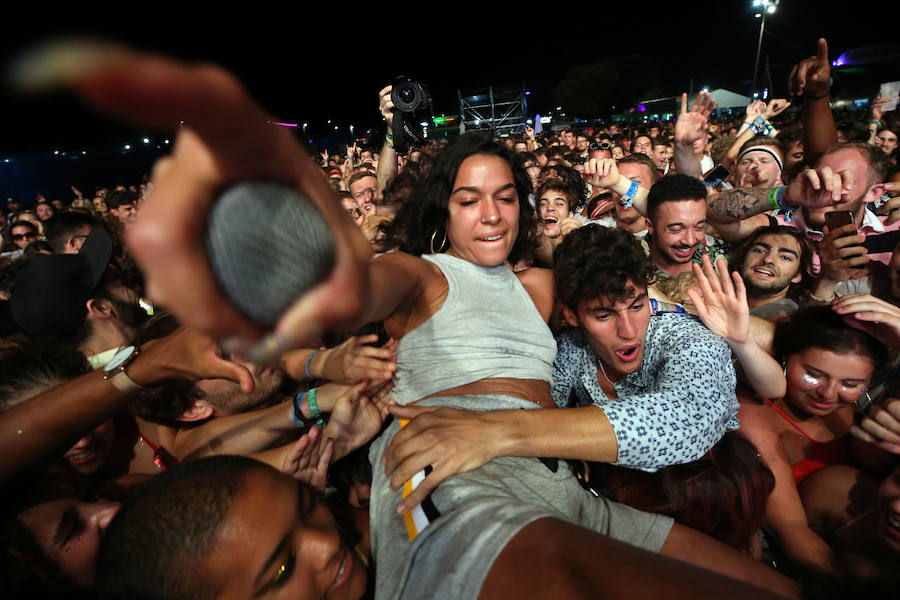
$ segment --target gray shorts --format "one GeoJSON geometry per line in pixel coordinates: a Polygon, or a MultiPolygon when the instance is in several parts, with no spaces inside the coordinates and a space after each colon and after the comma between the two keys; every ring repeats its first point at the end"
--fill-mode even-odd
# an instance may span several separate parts
{"type": "MultiPolygon", "coordinates": [[[[549,517],[574,523],[632,545],[654,552],[660,551],[673,522],[669,517],[641,512],[593,495],[580,486],[565,461],[559,461],[555,473],[537,458],[500,457],[478,469],[447,479],[420,505],[401,517],[394,509],[402,499],[403,489],[391,493],[381,459],[388,445],[400,426],[396,420],[371,446],[370,461],[373,466],[373,481],[370,502],[370,527],[376,574],[376,598],[476,598],[493,562],[505,546],[523,527],[538,519],[549,517]]],[[[424,406],[445,406],[472,410],[533,409],[538,405],[521,399],[497,395],[469,395],[431,398],[418,403],[424,406]]],[[[421,471],[406,486],[416,485],[425,475],[421,471]]]]}

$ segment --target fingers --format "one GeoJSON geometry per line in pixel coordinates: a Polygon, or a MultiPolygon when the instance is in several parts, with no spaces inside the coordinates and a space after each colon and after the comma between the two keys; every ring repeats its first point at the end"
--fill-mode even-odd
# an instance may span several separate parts
{"type": "Polygon", "coordinates": [[[317,472],[324,476],[327,475],[327,470],[332,458],[334,452],[335,442],[334,438],[329,438],[324,442],[324,446],[321,450],[316,468],[317,472]]]}
{"type": "Polygon", "coordinates": [[[682,94],[681,101],[681,114],[684,114],[688,112],[687,107],[687,94],[686,92],[682,94]]]}
{"type": "Polygon", "coordinates": [[[816,61],[820,64],[830,65],[828,58],[828,47],[827,42],[825,38],[819,38],[817,42],[817,50],[816,61]]]}
{"type": "MultiPolygon", "coordinates": [[[[396,510],[398,514],[403,514],[422,502],[448,475],[443,473],[437,469],[433,469],[419,484],[411,494],[404,498],[402,502],[398,504],[396,510]]],[[[418,471],[414,471],[407,479],[411,478],[418,471]]]]}

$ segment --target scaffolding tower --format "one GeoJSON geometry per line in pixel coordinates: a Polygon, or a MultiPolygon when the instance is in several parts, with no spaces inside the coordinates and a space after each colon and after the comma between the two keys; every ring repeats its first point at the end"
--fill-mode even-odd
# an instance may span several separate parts
{"type": "Polygon", "coordinates": [[[463,95],[462,91],[458,90],[461,122],[462,132],[489,132],[494,138],[513,134],[524,133],[527,119],[527,111],[526,92],[523,84],[520,89],[500,89],[492,86],[463,95]]]}

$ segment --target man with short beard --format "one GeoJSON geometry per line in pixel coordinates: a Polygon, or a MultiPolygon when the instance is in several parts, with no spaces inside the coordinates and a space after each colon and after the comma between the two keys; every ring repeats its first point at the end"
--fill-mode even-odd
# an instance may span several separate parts
{"type": "Polygon", "coordinates": [[[788,317],[798,310],[798,304],[788,296],[800,289],[808,289],[815,279],[812,267],[813,248],[809,242],[797,229],[776,225],[759,228],[732,253],[730,269],[739,272],[743,279],[747,292],[750,314],[769,320],[778,320],[788,317]]]}

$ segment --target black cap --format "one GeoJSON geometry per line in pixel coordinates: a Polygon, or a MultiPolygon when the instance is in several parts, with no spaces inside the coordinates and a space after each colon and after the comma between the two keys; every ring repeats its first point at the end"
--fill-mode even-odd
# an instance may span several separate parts
{"type": "Polygon", "coordinates": [[[15,281],[10,299],[10,310],[13,320],[24,331],[33,336],[51,338],[64,338],[72,336],[81,327],[87,314],[86,303],[92,296],[104,273],[112,252],[112,242],[106,231],[99,228],[91,232],[78,254],[61,254],[38,257],[20,272],[15,281]]]}

